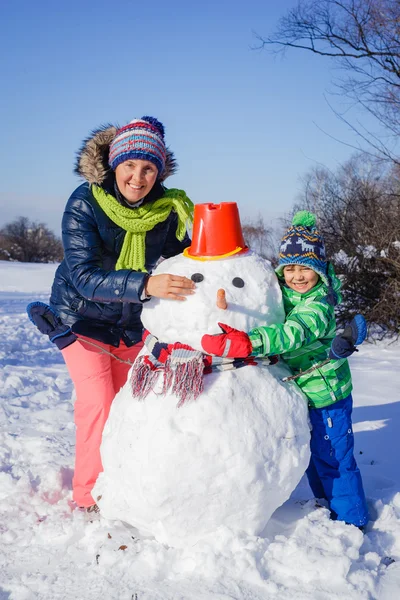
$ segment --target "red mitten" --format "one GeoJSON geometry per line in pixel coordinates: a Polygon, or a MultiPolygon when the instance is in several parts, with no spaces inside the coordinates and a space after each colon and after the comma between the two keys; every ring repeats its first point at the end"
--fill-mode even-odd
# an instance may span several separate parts
{"type": "Polygon", "coordinates": [[[218,356],[234,358],[246,358],[251,354],[253,349],[249,336],[244,332],[235,329],[226,324],[218,323],[219,326],[224,333],[212,335],[207,334],[202,337],[201,343],[205,352],[218,356]]]}

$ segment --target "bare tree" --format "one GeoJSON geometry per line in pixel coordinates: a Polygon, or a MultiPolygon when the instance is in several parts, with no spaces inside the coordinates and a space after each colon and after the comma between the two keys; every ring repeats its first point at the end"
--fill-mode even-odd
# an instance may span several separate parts
{"type": "Polygon", "coordinates": [[[276,261],[276,251],[272,229],[265,225],[263,217],[260,214],[256,219],[244,220],[242,227],[243,234],[246,244],[257,253],[271,261],[274,265],[276,261]]]}
{"type": "MultiPolygon", "coordinates": [[[[262,46],[271,46],[280,50],[288,48],[304,49],[318,55],[333,58],[343,69],[346,77],[336,83],[342,93],[361,105],[378,120],[392,138],[393,143],[397,142],[400,129],[400,0],[300,0],[297,6],[291,10],[280,20],[275,34],[265,38],[258,36],[262,46]]],[[[353,126],[343,116],[339,115],[379,156],[396,162],[400,162],[388,143],[361,126],[353,126]]]]}
{"type": "Polygon", "coordinates": [[[0,232],[0,260],[10,260],[10,253],[8,249],[8,242],[5,236],[0,232]]]}
{"type": "Polygon", "coordinates": [[[63,256],[63,250],[61,242],[49,228],[45,224],[33,222],[26,217],[19,217],[14,221],[4,226],[0,231],[0,258],[4,260],[11,260],[23,262],[58,262],[62,260],[63,256]]]}
{"type": "Polygon", "coordinates": [[[327,169],[317,168],[310,172],[304,180],[304,189],[300,202],[294,210],[304,208],[317,212],[319,228],[325,239],[328,254],[343,282],[344,303],[338,309],[339,322],[345,323],[357,312],[362,312],[369,322],[379,328],[382,335],[399,335],[400,319],[400,185],[397,166],[385,167],[381,162],[373,161],[364,155],[357,155],[333,173],[327,169]]]}

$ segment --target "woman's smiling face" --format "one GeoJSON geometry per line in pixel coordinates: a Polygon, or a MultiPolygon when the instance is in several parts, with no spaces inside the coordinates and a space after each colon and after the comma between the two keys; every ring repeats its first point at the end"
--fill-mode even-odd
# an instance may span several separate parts
{"type": "Polygon", "coordinates": [[[119,190],[128,202],[132,205],[144,198],[150,192],[156,181],[158,173],[157,167],[150,161],[139,159],[130,159],[118,165],[115,171],[116,181],[119,190]]]}
{"type": "Polygon", "coordinates": [[[291,289],[302,294],[307,292],[313,288],[319,282],[319,276],[315,271],[308,267],[303,265],[296,264],[294,265],[288,265],[284,267],[283,273],[286,285],[291,289]]]}

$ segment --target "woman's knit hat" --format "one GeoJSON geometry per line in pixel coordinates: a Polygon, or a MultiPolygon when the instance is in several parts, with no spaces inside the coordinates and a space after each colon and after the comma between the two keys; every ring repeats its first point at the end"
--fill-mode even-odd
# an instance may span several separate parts
{"type": "Polygon", "coordinates": [[[166,148],[164,140],[164,125],[154,117],[144,116],[140,119],[135,119],[125,126],[119,129],[110,145],[109,156],[109,164],[113,170],[122,162],[132,159],[136,159],[147,160],[153,163],[158,169],[158,177],[160,177],[164,171],[166,158],[166,148]]]}
{"type": "Polygon", "coordinates": [[[277,276],[282,276],[284,267],[288,265],[300,264],[308,267],[315,271],[329,287],[329,281],[327,270],[328,264],[326,259],[326,255],[323,237],[316,229],[316,216],[312,213],[304,210],[296,213],[293,218],[291,226],[283,237],[281,242],[279,254],[279,264],[276,270],[277,276]]]}

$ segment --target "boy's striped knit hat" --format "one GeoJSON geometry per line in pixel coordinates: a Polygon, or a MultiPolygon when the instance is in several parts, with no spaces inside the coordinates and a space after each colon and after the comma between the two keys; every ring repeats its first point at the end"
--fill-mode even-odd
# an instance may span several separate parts
{"type": "Polygon", "coordinates": [[[315,271],[328,286],[329,282],[327,271],[328,266],[323,238],[316,228],[316,217],[313,213],[306,211],[299,211],[294,215],[291,226],[283,237],[281,242],[279,254],[279,264],[276,270],[277,275],[282,277],[284,266],[289,265],[301,264],[308,267],[315,271]]]}
{"type": "Polygon", "coordinates": [[[158,178],[164,172],[166,157],[166,148],[164,140],[164,128],[163,124],[153,117],[145,116],[140,119],[135,119],[125,126],[119,129],[110,145],[109,156],[109,164],[113,170],[122,162],[132,159],[136,159],[147,160],[153,163],[158,169],[158,178]]]}

